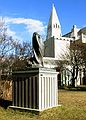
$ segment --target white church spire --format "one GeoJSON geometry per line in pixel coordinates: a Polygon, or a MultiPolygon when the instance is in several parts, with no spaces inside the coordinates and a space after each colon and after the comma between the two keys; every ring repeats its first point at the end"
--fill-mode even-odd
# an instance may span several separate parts
{"type": "Polygon", "coordinates": [[[54,6],[54,4],[53,4],[51,13],[48,25],[47,32],[47,39],[48,39],[54,36],[56,38],[61,36],[61,26],[57,15],[56,10],[54,6]]]}

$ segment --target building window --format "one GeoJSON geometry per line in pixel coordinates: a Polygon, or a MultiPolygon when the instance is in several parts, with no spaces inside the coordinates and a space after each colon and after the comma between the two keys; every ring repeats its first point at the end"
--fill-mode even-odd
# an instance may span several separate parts
{"type": "Polygon", "coordinates": [[[55,24],[53,26],[55,29],[55,24]]]}
{"type": "Polygon", "coordinates": [[[56,23],[56,27],[57,29],[57,25],[56,23]]]}
{"type": "Polygon", "coordinates": [[[58,27],[59,28],[60,28],[59,24],[58,27]]]}
{"type": "Polygon", "coordinates": [[[60,28],[60,26],[56,24],[54,24],[53,27],[56,28],[60,28]]]}

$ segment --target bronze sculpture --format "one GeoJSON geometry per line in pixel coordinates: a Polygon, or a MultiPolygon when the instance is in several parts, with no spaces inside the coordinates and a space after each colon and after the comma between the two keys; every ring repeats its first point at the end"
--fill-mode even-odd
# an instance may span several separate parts
{"type": "Polygon", "coordinates": [[[35,64],[36,65],[43,66],[43,57],[42,48],[42,44],[40,40],[40,35],[36,32],[33,33],[32,42],[32,47],[33,49],[32,54],[29,60],[30,60],[31,64],[34,65],[35,64]]]}

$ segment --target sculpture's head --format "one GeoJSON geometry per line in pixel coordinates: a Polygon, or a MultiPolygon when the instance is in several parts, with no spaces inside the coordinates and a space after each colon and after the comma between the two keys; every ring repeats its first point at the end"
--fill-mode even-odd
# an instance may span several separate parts
{"type": "Polygon", "coordinates": [[[39,65],[40,63],[43,67],[43,58],[42,49],[42,45],[40,39],[40,35],[36,32],[34,32],[33,35],[32,41],[32,45],[34,53],[34,56],[36,60],[38,63],[39,65]]]}

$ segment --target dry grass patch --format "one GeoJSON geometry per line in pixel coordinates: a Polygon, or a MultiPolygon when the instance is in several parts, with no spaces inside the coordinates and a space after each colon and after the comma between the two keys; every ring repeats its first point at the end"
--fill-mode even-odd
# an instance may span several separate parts
{"type": "Polygon", "coordinates": [[[38,115],[33,114],[29,112],[24,112],[14,111],[10,109],[4,110],[6,109],[0,108],[0,120],[86,120],[86,92],[82,92],[68,91],[60,90],[59,93],[59,104],[63,105],[60,107],[50,109],[46,110],[43,112],[42,112],[38,115]]]}

